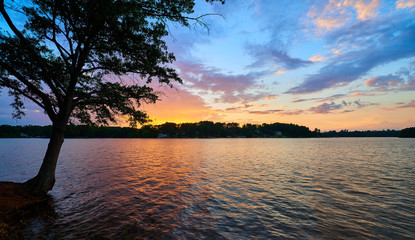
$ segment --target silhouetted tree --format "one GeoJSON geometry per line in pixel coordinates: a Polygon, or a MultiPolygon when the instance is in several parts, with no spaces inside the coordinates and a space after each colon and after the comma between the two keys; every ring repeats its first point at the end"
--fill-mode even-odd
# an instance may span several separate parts
{"type": "Polygon", "coordinates": [[[215,131],[215,125],[213,122],[209,121],[202,121],[198,123],[198,125],[197,130],[201,138],[202,137],[214,137],[216,136],[215,131]]]}
{"type": "Polygon", "coordinates": [[[248,137],[248,138],[257,137],[259,133],[258,126],[259,125],[250,124],[246,124],[242,126],[242,131],[243,131],[242,135],[248,137]]]}
{"type": "Polygon", "coordinates": [[[167,122],[163,124],[158,126],[158,130],[162,133],[167,135],[169,137],[173,137],[177,136],[178,129],[177,128],[177,124],[175,123],[167,122]]]}
{"type": "MultiPolygon", "coordinates": [[[[185,123],[179,124],[167,122],[163,124],[155,126],[151,125],[143,125],[140,129],[127,127],[114,127],[79,125],[75,125],[71,124],[66,127],[66,132],[65,137],[74,138],[128,138],[132,137],[139,138],[152,138],[157,137],[161,132],[171,137],[237,137],[241,136],[246,137],[279,137],[283,136],[290,137],[310,137],[315,136],[315,131],[312,132],[306,127],[293,124],[287,124],[279,123],[258,125],[254,124],[246,124],[241,127],[236,123],[224,123],[218,122],[214,123],[209,121],[203,121],[198,123],[185,123]],[[278,131],[282,134],[277,134],[278,131]]],[[[0,137],[50,137],[52,134],[52,126],[16,126],[0,125],[0,137]]],[[[398,131],[390,130],[379,131],[347,132],[351,136],[361,136],[365,137],[370,136],[397,136],[398,131]]],[[[334,131],[321,134],[324,136],[333,136],[334,131]]]]}
{"type": "Polygon", "coordinates": [[[181,136],[186,137],[196,137],[198,133],[197,132],[197,124],[195,123],[184,123],[180,124],[180,130],[179,128],[180,134],[181,136]]]}
{"type": "Polygon", "coordinates": [[[159,133],[158,130],[151,125],[145,125],[140,128],[140,136],[146,138],[155,138],[157,137],[159,133]]]}
{"type": "MultiPolygon", "coordinates": [[[[194,0],[77,0],[38,0],[26,1],[27,6],[6,5],[4,0],[0,0],[0,13],[10,29],[0,31],[0,87],[6,87],[13,98],[14,117],[19,117],[24,114],[23,98],[29,99],[43,109],[52,122],[52,132],[49,144],[39,172],[35,177],[24,183],[25,190],[41,196],[53,187],[55,180],[55,169],[67,125],[72,120],[87,124],[106,124],[116,121],[116,115],[128,115],[131,124],[144,123],[148,116],[138,108],[142,102],[153,103],[158,100],[158,95],[147,85],[154,79],[171,86],[172,81],[182,81],[174,69],[167,66],[175,60],[173,53],[168,52],[163,37],[168,36],[167,23],[173,22],[186,26],[192,21],[202,23],[200,18],[192,18],[189,14],[193,13],[194,0]],[[15,8],[27,18],[23,29],[19,30],[7,10],[15,8]],[[128,80],[107,80],[109,76],[129,76],[128,80]]],[[[216,0],[205,0],[210,3],[216,0]]]]}
{"type": "Polygon", "coordinates": [[[415,127],[410,127],[412,128],[406,128],[401,130],[399,137],[408,138],[415,138],[415,127]]]}

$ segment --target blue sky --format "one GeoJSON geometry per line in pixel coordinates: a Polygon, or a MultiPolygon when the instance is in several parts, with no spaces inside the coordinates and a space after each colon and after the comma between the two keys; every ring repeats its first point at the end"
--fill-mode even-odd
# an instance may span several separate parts
{"type": "MultiPolygon", "coordinates": [[[[184,81],[183,85],[176,84],[174,89],[159,87],[163,92],[162,101],[154,105],[147,105],[143,108],[157,124],[167,121],[180,122],[194,122],[204,120],[245,123],[282,122],[294,123],[324,130],[341,129],[359,130],[364,129],[399,129],[415,125],[415,0],[381,1],[372,0],[319,1],[228,0],[224,6],[218,3],[211,5],[201,1],[197,2],[195,15],[210,13],[219,14],[203,18],[209,26],[209,31],[197,25],[187,28],[174,25],[169,26],[171,34],[166,40],[171,51],[175,53],[177,60],[174,64],[184,81]]],[[[12,120],[7,95],[4,90],[0,98],[0,124],[38,124],[47,121],[34,105],[27,104],[27,118],[18,121],[12,120]]]]}

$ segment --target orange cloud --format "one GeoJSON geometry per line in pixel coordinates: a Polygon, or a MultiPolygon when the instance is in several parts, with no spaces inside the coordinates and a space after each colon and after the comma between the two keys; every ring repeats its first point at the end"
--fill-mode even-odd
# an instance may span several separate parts
{"type": "Polygon", "coordinates": [[[366,20],[371,18],[376,15],[376,10],[379,5],[379,0],[344,0],[342,1],[330,0],[328,4],[323,8],[317,5],[312,6],[306,16],[311,19],[312,23],[318,27],[320,32],[342,27],[353,17],[353,13],[349,10],[353,8],[357,15],[357,18],[361,20],[366,20]]]}
{"type": "Polygon", "coordinates": [[[340,6],[336,3],[334,1],[330,1],[324,8],[325,9],[321,10],[320,6],[312,6],[310,10],[307,15],[308,17],[312,19],[312,23],[317,26],[320,30],[329,30],[333,28],[338,28],[343,26],[346,21],[346,20],[343,15],[338,15],[340,6]]]}
{"type": "Polygon", "coordinates": [[[332,29],[333,28],[338,28],[343,26],[344,24],[344,23],[343,19],[334,17],[328,17],[326,18],[322,18],[316,19],[314,20],[314,24],[318,26],[320,28],[324,28],[328,30],[332,29]]]}
{"type": "Polygon", "coordinates": [[[278,96],[266,96],[264,100],[269,101],[275,101],[279,99],[278,96]]]}
{"type": "Polygon", "coordinates": [[[400,0],[396,1],[396,8],[399,9],[407,8],[411,8],[415,6],[415,0],[400,0]]]}
{"type": "Polygon", "coordinates": [[[365,81],[365,83],[367,86],[374,87],[379,87],[396,86],[403,83],[404,81],[403,79],[397,76],[391,75],[386,75],[388,76],[383,76],[373,77],[365,81]]]}
{"type": "Polygon", "coordinates": [[[344,1],[344,6],[349,7],[353,7],[356,11],[359,19],[364,20],[370,19],[371,18],[376,15],[376,10],[379,5],[379,0],[366,1],[364,0],[359,0],[355,1],[344,1]]]}
{"type": "Polygon", "coordinates": [[[279,70],[274,73],[275,77],[277,75],[286,73],[287,72],[283,70],[279,70]]]}
{"type": "Polygon", "coordinates": [[[319,62],[323,60],[325,58],[323,57],[318,54],[317,55],[313,55],[315,56],[309,58],[309,60],[315,62],[319,62]]]}

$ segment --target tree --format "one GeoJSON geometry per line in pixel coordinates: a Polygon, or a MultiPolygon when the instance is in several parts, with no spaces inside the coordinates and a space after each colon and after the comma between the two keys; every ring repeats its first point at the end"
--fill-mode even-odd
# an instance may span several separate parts
{"type": "Polygon", "coordinates": [[[196,137],[197,135],[197,123],[183,123],[181,124],[180,125],[180,130],[181,134],[179,135],[186,137],[196,137]]]}
{"type": "MultiPolygon", "coordinates": [[[[148,121],[148,116],[139,109],[141,102],[152,103],[158,101],[158,94],[148,84],[154,80],[172,86],[173,82],[183,82],[175,70],[168,65],[176,59],[168,50],[164,38],[168,33],[168,23],[172,22],[187,26],[192,22],[203,23],[200,17],[191,17],[195,5],[194,0],[32,0],[25,6],[18,6],[12,1],[6,5],[4,0],[0,0],[0,12],[10,30],[1,30],[0,35],[0,87],[7,88],[13,99],[14,117],[18,118],[24,115],[23,99],[29,99],[43,109],[52,122],[52,134],[40,169],[37,175],[23,184],[24,189],[35,195],[43,195],[53,188],[55,180],[55,170],[60,150],[64,140],[65,130],[69,122],[105,125],[116,121],[116,115],[128,115],[131,126],[148,121]],[[21,31],[7,11],[14,9],[24,15],[27,21],[21,31]],[[115,75],[121,78],[108,78],[115,75]],[[120,76],[129,77],[123,80],[120,76]]],[[[224,4],[224,0],[205,0],[210,3],[218,1],[224,4]]]]}
{"type": "Polygon", "coordinates": [[[169,137],[173,137],[177,136],[177,132],[178,126],[176,123],[168,122],[165,123],[158,126],[157,127],[160,132],[160,133],[165,134],[169,137]]]}
{"type": "Polygon", "coordinates": [[[411,128],[406,128],[401,130],[400,133],[399,137],[406,138],[414,138],[415,136],[415,127],[409,127],[411,128]]]}

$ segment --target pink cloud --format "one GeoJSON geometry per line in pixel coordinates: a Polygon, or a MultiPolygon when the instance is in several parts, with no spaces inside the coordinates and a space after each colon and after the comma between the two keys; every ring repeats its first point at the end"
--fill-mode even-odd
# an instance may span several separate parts
{"type": "Polygon", "coordinates": [[[259,115],[264,115],[275,114],[283,116],[298,115],[302,114],[305,111],[301,110],[292,110],[276,109],[272,109],[270,110],[261,110],[251,111],[247,112],[250,114],[259,115]]]}
{"type": "Polygon", "coordinates": [[[351,112],[355,110],[350,108],[361,108],[369,106],[378,105],[377,103],[362,102],[360,100],[350,101],[346,102],[344,99],[341,103],[337,104],[333,101],[325,102],[315,107],[312,107],[308,109],[309,112],[319,114],[327,114],[337,110],[343,109],[343,114],[344,113],[351,112]],[[345,108],[349,108],[350,109],[344,109],[345,108]]]}
{"type": "Polygon", "coordinates": [[[210,68],[202,64],[187,62],[183,61],[179,61],[174,64],[180,70],[180,75],[184,80],[188,88],[196,90],[201,90],[214,93],[215,101],[223,103],[233,103],[240,102],[244,103],[266,99],[274,98],[278,97],[261,88],[257,80],[268,73],[264,72],[252,72],[245,74],[224,74],[218,69],[214,68],[210,68]]]}
{"type": "Polygon", "coordinates": [[[386,76],[380,76],[371,78],[366,81],[365,82],[366,85],[372,87],[381,87],[396,86],[402,84],[403,84],[404,80],[401,78],[397,76],[392,75],[388,75],[386,76]]]}
{"type": "Polygon", "coordinates": [[[343,105],[341,104],[335,104],[334,102],[326,103],[328,102],[324,103],[323,103],[315,107],[312,107],[308,110],[313,113],[324,114],[330,113],[331,111],[336,110],[343,108],[343,105]]]}
{"type": "Polygon", "coordinates": [[[398,104],[399,105],[395,108],[415,108],[415,100],[410,100],[412,101],[406,104],[402,104],[404,103],[398,104]]]}

